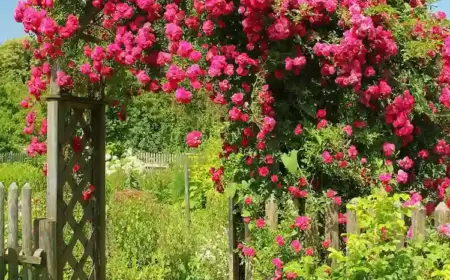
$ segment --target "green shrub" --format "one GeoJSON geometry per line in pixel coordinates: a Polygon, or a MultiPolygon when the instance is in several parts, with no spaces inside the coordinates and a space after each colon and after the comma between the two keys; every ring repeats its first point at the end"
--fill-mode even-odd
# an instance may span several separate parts
{"type": "Polygon", "coordinates": [[[120,280],[137,279],[187,279],[218,280],[227,278],[227,235],[226,230],[227,212],[223,211],[226,207],[226,197],[213,192],[208,192],[206,209],[191,212],[191,230],[187,228],[183,208],[177,205],[160,204],[151,193],[134,190],[125,190],[115,193],[111,200],[108,212],[108,278],[120,280]]]}
{"type": "Polygon", "coordinates": [[[447,241],[437,236],[436,229],[430,225],[430,230],[425,240],[408,240],[407,246],[401,248],[397,247],[407,234],[407,228],[403,216],[411,216],[411,207],[401,206],[410,197],[405,194],[395,194],[390,196],[383,189],[365,198],[360,198],[350,208],[355,210],[361,231],[360,235],[352,234],[347,235],[347,254],[331,249],[330,257],[336,259],[339,264],[332,274],[332,279],[435,279],[449,279],[450,273],[450,248],[447,241]]]}
{"type": "Polygon", "coordinates": [[[7,188],[11,183],[16,182],[19,187],[22,187],[24,184],[29,183],[33,191],[42,191],[46,190],[46,178],[43,174],[41,169],[29,163],[0,163],[0,180],[7,188]]]}
{"type": "MultiPolygon", "coordinates": [[[[189,173],[190,201],[190,205],[192,209],[200,209],[205,207],[206,201],[206,193],[214,188],[214,185],[211,179],[210,168],[219,166],[220,162],[218,155],[221,150],[221,144],[219,139],[211,138],[204,142],[196,153],[190,154],[188,159],[189,173]]],[[[180,204],[184,203],[184,190],[185,186],[184,171],[184,161],[183,161],[173,166],[174,172],[170,186],[172,190],[172,196],[175,202],[180,204]]]]}
{"type": "Polygon", "coordinates": [[[127,180],[128,175],[123,171],[119,170],[115,172],[106,176],[106,190],[108,194],[109,195],[110,195],[116,191],[120,191],[131,187],[127,184],[128,178],[127,180]]]}
{"type": "Polygon", "coordinates": [[[172,201],[172,189],[169,187],[173,179],[174,173],[171,169],[156,169],[154,170],[149,170],[148,172],[144,173],[137,177],[138,183],[141,189],[149,192],[153,194],[154,196],[159,202],[168,203],[172,201]]]}
{"type": "Polygon", "coordinates": [[[179,209],[174,209],[167,205],[157,203],[151,194],[145,192],[133,190],[127,190],[116,193],[112,199],[108,214],[108,242],[110,265],[110,279],[120,279],[111,274],[116,268],[114,264],[126,263],[128,267],[121,267],[122,270],[130,269],[141,274],[147,271],[140,279],[184,279],[192,248],[188,246],[190,237],[187,230],[183,214],[179,209]],[[149,271],[146,267],[153,267],[149,271]],[[157,271],[157,275],[152,274],[157,271]]]}
{"type": "MultiPolygon", "coordinates": [[[[434,226],[430,222],[425,239],[407,239],[405,247],[399,247],[400,242],[406,238],[408,228],[403,217],[410,217],[413,206],[405,206],[404,202],[409,199],[409,195],[401,194],[390,195],[383,190],[375,189],[372,195],[362,198],[358,198],[355,204],[349,206],[356,214],[361,234],[348,234],[345,246],[345,251],[328,248],[330,258],[336,261],[336,265],[332,268],[324,264],[319,255],[315,251],[313,256],[298,255],[294,257],[284,254],[281,259],[284,264],[283,273],[295,273],[301,280],[322,280],[326,279],[341,280],[387,279],[398,280],[441,279],[450,279],[450,249],[448,237],[439,236],[434,226]]],[[[273,271],[273,265],[259,260],[270,255],[259,253],[254,261],[256,273],[273,271]]],[[[284,247],[273,247],[270,251],[272,258],[280,256],[284,247]]],[[[267,274],[261,276],[261,280],[271,276],[267,274]]],[[[291,244],[287,239],[285,244],[291,244]]]]}
{"type": "Polygon", "coordinates": [[[213,190],[206,192],[206,206],[204,209],[193,211],[191,223],[191,232],[193,239],[195,250],[195,254],[190,263],[190,277],[187,279],[215,280],[228,279],[228,253],[227,212],[227,201],[226,196],[220,194],[213,190]]]}

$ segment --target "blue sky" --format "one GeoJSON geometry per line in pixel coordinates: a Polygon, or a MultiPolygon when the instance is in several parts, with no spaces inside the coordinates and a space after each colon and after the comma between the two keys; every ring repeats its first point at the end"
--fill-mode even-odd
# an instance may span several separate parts
{"type": "MultiPolygon", "coordinates": [[[[0,42],[4,42],[6,40],[16,38],[25,35],[22,26],[14,21],[13,14],[15,8],[17,4],[18,0],[0,0],[0,42]]],[[[437,10],[441,10],[446,12],[449,19],[450,17],[450,0],[442,0],[436,5],[438,6],[437,10]]]]}
{"type": "Polygon", "coordinates": [[[8,39],[11,39],[23,36],[24,35],[23,28],[20,24],[16,23],[13,17],[15,7],[16,7],[18,0],[0,0],[0,43],[8,39]]]}

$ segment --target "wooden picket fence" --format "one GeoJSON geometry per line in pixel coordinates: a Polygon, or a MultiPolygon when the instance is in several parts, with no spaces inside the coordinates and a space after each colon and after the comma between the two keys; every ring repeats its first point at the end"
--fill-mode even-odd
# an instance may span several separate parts
{"type": "Polygon", "coordinates": [[[164,168],[168,168],[172,163],[178,162],[182,160],[184,155],[182,154],[174,154],[158,153],[136,152],[135,154],[137,158],[146,164],[149,165],[156,167],[164,168]]]}
{"type": "Polygon", "coordinates": [[[0,279],[5,279],[6,275],[9,280],[25,279],[24,280],[42,279],[47,273],[48,268],[47,263],[53,263],[55,256],[54,252],[55,248],[55,237],[56,222],[45,219],[37,219],[32,224],[31,188],[29,184],[25,184],[22,189],[21,200],[19,204],[19,191],[18,187],[15,183],[11,184],[8,190],[7,199],[4,186],[0,182],[0,240],[4,241],[0,243],[0,279]],[[21,240],[19,240],[19,224],[21,227],[21,240]],[[5,236],[6,238],[6,249],[5,246],[5,236]]]}
{"type": "Polygon", "coordinates": [[[29,155],[25,153],[8,152],[6,153],[0,153],[0,163],[4,163],[21,162],[27,162],[35,160],[29,156],[29,155]]]}
{"type": "MultiPolygon", "coordinates": [[[[340,236],[345,233],[350,234],[359,234],[360,230],[355,212],[351,210],[347,210],[346,217],[346,232],[340,232],[339,221],[338,206],[332,202],[325,210],[325,223],[324,225],[325,239],[330,240],[330,247],[337,249],[341,248],[340,245],[340,236]]],[[[428,218],[434,219],[434,224],[436,228],[445,224],[450,223],[450,210],[444,201],[438,204],[432,217],[427,217],[425,209],[422,205],[418,205],[413,209],[410,221],[411,231],[411,238],[424,238],[426,234],[426,222],[428,218]]],[[[269,227],[276,231],[278,225],[278,209],[276,200],[272,198],[266,202],[266,216],[269,227]]],[[[316,229],[312,229],[313,234],[318,235],[316,229]]],[[[404,242],[399,246],[404,247],[404,242]]]]}
{"type": "MultiPolygon", "coordinates": [[[[340,242],[342,234],[360,234],[356,213],[351,210],[347,210],[346,225],[346,232],[341,232],[339,225],[339,210],[336,204],[332,203],[325,209],[324,226],[324,238],[330,240],[330,247],[339,250],[342,248],[340,242]]],[[[421,204],[413,209],[410,221],[411,231],[411,239],[423,239],[426,235],[426,225],[427,219],[433,219],[435,228],[450,223],[450,209],[444,202],[440,202],[436,208],[433,216],[427,217],[425,209],[421,204]]],[[[240,265],[232,244],[236,242],[236,233],[235,231],[237,219],[242,219],[231,211],[229,217],[229,243],[230,279],[237,280],[245,279],[247,280],[252,278],[251,271],[251,262],[245,262],[244,265],[240,265]]],[[[270,230],[276,231],[278,227],[278,204],[275,198],[271,197],[266,201],[265,212],[266,223],[270,230]]],[[[312,221],[310,230],[307,232],[305,241],[307,246],[317,249],[320,244],[320,232],[316,223],[312,221]]],[[[247,223],[244,226],[244,239],[248,242],[251,238],[247,223]]],[[[397,247],[401,248],[405,246],[406,235],[397,247]]],[[[233,207],[233,202],[231,198],[229,201],[229,212],[233,207]]],[[[335,261],[330,261],[331,266],[335,265],[335,261]]]]}

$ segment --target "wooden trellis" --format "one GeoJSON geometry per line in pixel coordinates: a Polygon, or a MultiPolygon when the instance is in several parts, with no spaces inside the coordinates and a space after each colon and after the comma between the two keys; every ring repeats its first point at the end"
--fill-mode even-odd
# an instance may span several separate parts
{"type": "Polygon", "coordinates": [[[47,218],[56,220],[56,262],[53,271],[49,271],[50,278],[57,280],[65,278],[76,280],[94,279],[99,280],[105,279],[105,106],[99,97],[83,98],[71,96],[60,91],[54,82],[55,75],[52,75],[51,94],[47,99],[48,107],[48,147],[47,162],[48,166],[47,185],[47,218]],[[92,196],[89,200],[82,195],[92,186],[96,186],[92,196]]]}

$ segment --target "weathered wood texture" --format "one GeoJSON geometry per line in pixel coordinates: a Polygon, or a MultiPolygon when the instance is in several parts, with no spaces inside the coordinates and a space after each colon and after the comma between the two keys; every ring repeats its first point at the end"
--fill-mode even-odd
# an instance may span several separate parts
{"type": "Polygon", "coordinates": [[[48,280],[58,280],[57,262],[58,254],[57,256],[56,231],[56,221],[49,219],[42,219],[39,224],[39,235],[40,239],[39,240],[40,246],[44,249],[45,253],[46,261],[45,273],[48,280]]]}
{"type": "Polygon", "coordinates": [[[265,209],[267,222],[269,227],[271,231],[276,231],[278,228],[278,205],[276,200],[275,197],[271,196],[266,202],[265,209]]]}
{"type": "Polygon", "coordinates": [[[228,200],[228,258],[229,276],[229,280],[239,280],[240,269],[239,262],[239,257],[236,251],[237,243],[237,218],[234,198],[230,197],[228,200]]]}
{"type": "Polygon", "coordinates": [[[14,183],[9,187],[8,198],[8,238],[7,242],[8,250],[8,256],[12,258],[10,260],[8,263],[8,279],[18,279],[18,223],[18,186],[14,183]]]}
{"type": "Polygon", "coordinates": [[[48,165],[47,184],[47,218],[54,221],[56,225],[55,240],[57,248],[55,262],[56,273],[54,277],[58,280],[62,279],[63,273],[70,274],[73,280],[86,280],[90,279],[105,280],[106,271],[105,220],[106,216],[105,179],[105,105],[100,101],[58,95],[59,89],[55,89],[47,99],[48,107],[48,145],[47,161],[48,165]]]}
{"type": "Polygon", "coordinates": [[[40,249],[37,241],[33,243],[32,220],[32,211],[31,188],[29,184],[25,184],[22,189],[21,203],[19,205],[19,187],[14,182],[9,186],[7,195],[5,195],[5,190],[4,185],[0,182],[0,255],[0,279],[23,280],[27,280],[38,279],[37,276],[42,270],[45,263],[42,258],[44,251],[40,249]],[[19,225],[22,224],[21,237],[19,235],[19,225]],[[7,219],[7,231],[5,231],[5,216],[7,219]],[[5,202],[7,202],[6,210],[5,214],[5,202]],[[5,239],[7,246],[5,249],[5,239]]]}
{"type": "MultiPolygon", "coordinates": [[[[340,246],[339,232],[338,213],[338,205],[333,202],[332,202],[327,206],[325,214],[325,238],[326,240],[330,240],[330,247],[339,250],[340,246]]],[[[331,262],[332,268],[336,263],[334,258],[331,262]]]]}

